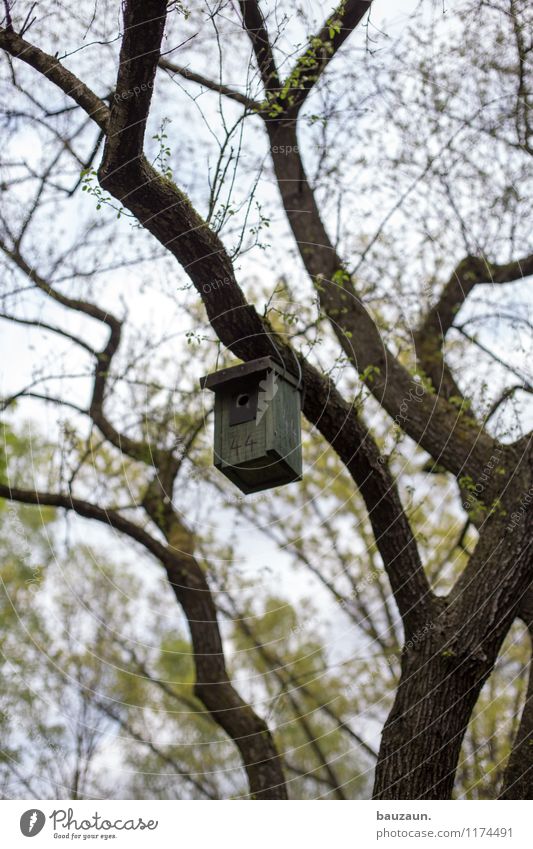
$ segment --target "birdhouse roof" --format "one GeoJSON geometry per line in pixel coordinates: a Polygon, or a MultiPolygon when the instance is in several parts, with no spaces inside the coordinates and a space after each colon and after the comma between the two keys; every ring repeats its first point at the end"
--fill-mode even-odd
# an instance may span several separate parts
{"type": "Polygon", "coordinates": [[[200,385],[202,389],[206,388],[215,391],[213,392],[238,389],[239,385],[247,381],[253,376],[273,370],[283,379],[296,388],[301,389],[301,381],[288,371],[279,363],[270,357],[266,356],[234,366],[220,370],[200,378],[200,385]]]}

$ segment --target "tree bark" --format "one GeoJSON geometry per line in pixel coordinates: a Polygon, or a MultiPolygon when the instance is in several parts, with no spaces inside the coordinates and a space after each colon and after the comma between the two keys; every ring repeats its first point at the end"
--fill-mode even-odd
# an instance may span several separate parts
{"type": "MultiPolygon", "coordinates": [[[[483,573],[491,591],[484,595],[480,592],[475,607],[466,587],[464,594],[452,592],[448,597],[436,599],[434,617],[406,642],[403,650],[401,678],[392,710],[384,727],[375,778],[373,799],[451,799],[463,737],[481,689],[492,671],[502,644],[532,581],[530,547],[531,511],[526,511],[518,525],[511,526],[508,514],[496,515],[487,521],[471,561],[470,582],[483,573]]],[[[531,763],[530,729],[533,716],[530,699],[526,706],[515,749],[508,768],[518,777],[514,792],[524,792],[528,778],[527,762],[531,763]]]]}
{"type": "Polygon", "coordinates": [[[404,650],[401,679],[393,708],[384,727],[375,780],[373,799],[450,799],[453,788],[456,768],[464,734],[477,698],[488,673],[481,665],[448,656],[441,640],[426,638],[421,645],[404,650]]]}
{"type": "Polygon", "coordinates": [[[524,800],[533,798],[533,587],[531,587],[520,609],[520,617],[527,625],[532,652],[530,661],[528,686],[521,718],[505,773],[500,798],[524,800]]]}

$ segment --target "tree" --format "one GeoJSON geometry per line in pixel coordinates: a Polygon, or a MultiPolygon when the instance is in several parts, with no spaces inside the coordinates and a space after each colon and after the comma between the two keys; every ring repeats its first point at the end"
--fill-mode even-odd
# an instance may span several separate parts
{"type": "MultiPolygon", "coordinates": [[[[194,696],[194,661],[185,631],[175,626],[171,590],[163,585],[155,587],[128,561],[109,565],[103,549],[61,543],[58,515],[38,516],[33,508],[10,505],[3,515],[1,545],[0,645],[3,667],[1,712],[3,749],[0,764],[0,784],[4,798],[35,796],[42,798],[216,798],[246,794],[246,783],[234,751],[194,696]]],[[[308,603],[299,613],[282,598],[266,598],[264,611],[254,612],[254,586],[243,581],[228,594],[227,574],[217,576],[217,606],[232,624],[230,668],[253,683],[283,759],[291,798],[357,798],[367,795],[376,754],[351,726],[373,711],[382,723],[397,680],[398,648],[384,644],[381,616],[382,572],[375,556],[369,573],[364,566],[348,592],[335,584],[338,576],[358,574],[342,568],[343,551],[334,559],[320,553],[323,576],[347,621],[365,634],[373,653],[329,669],[327,646],[320,632],[321,612],[308,603]]],[[[459,765],[455,794],[469,798],[494,798],[501,784],[501,770],[514,735],[505,718],[517,716],[517,677],[523,686],[527,663],[519,633],[499,657],[497,674],[492,676],[490,691],[480,698],[459,765]]],[[[319,537],[305,540],[294,561],[305,571],[319,550],[319,537]]],[[[10,440],[22,459],[28,454],[28,445],[11,435],[10,440]]],[[[33,464],[45,461],[39,457],[34,433],[33,464]]],[[[270,516],[265,527],[283,527],[270,516]]],[[[329,532],[331,523],[322,519],[321,527],[329,532]]],[[[278,499],[264,502],[276,509],[278,499]]],[[[316,504],[306,493],[305,503],[316,504]]]]}
{"type": "MultiPolygon", "coordinates": [[[[449,798],[465,731],[513,622],[520,616],[530,629],[531,436],[511,428],[505,406],[520,392],[531,392],[520,368],[520,384],[503,382],[500,395],[487,399],[480,376],[463,381],[457,367],[457,345],[447,345],[455,326],[468,344],[486,347],[455,319],[477,287],[512,284],[533,273],[533,257],[521,221],[528,202],[514,184],[530,152],[527,75],[527,7],[519,2],[464,4],[455,22],[471,41],[476,35],[477,58],[455,49],[447,32],[445,74],[465,68],[469,98],[455,88],[445,98],[428,68],[423,36],[418,40],[408,103],[417,107],[415,122],[398,105],[390,64],[379,65],[372,40],[357,67],[359,101],[372,97],[375,81],[382,127],[390,133],[389,144],[380,149],[379,175],[397,194],[382,222],[367,232],[364,209],[378,195],[370,162],[347,154],[334,104],[342,103],[344,121],[354,121],[353,86],[346,85],[347,39],[364,24],[370,39],[369,3],[344,0],[316,30],[308,29],[302,50],[288,23],[266,22],[256,0],[243,0],[233,26],[243,26],[254,58],[245,92],[169,59],[188,31],[193,49],[199,23],[193,14],[185,23],[183,7],[156,0],[126,0],[117,77],[99,97],[113,64],[103,46],[98,74],[81,59],[75,75],[52,53],[44,27],[30,15],[16,24],[8,2],[0,42],[10,59],[10,86],[32,105],[31,123],[40,122],[61,141],[47,166],[36,171],[30,159],[5,165],[22,170],[12,181],[14,209],[5,208],[1,247],[12,268],[55,305],[97,323],[108,339],[101,347],[58,325],[4,311],[9,321],[34,325],[82,348],[94,363],[90,403],[85,406],[26,387],[20,395],[67,407],[91,421],[85,452],[106,463],[110,482],[126,467],[134,499],[127,505],[90,496],[92,475],[80,465],[67,480],[56,474],[52,487],[1,483],[0,496],[19,502],[62,508],[108,525],[145,549],[162,564],[189,624],[195,664],[195,695],[238,747],[253,797],[286,798],[280,755],[264,720],[240,696],[229,679],[212,590],[199,560],[199,542],[173,500],[184,455],[175,439],[193,445],[202,422],[173,421],[174,398],[158,404],[159,416],[119,429],[105,412],[124,324],[108,308],[73,293],[75,275],[97,276],[99,263],[87,261],[87,246],[107,253],[112,230],[91,228],[42,272],[26,257],[24,244],[53,194],[74,194],[61,158],[82,164],[82,187],[103,206],[138,223],[182,266],[199,296],[218,345],[242,360],[273,354],[290,370],[301,373],[305,387],[303,415],[336,454],[365,505],[376,549],[391,587],[404,634],[400,676],[393,706],[384,728],[375,777],[375,798],[449,798]],[[260,124],[268,140],[272,171],[289,229],[307,280],[282,282],[310,324],[290,337],[291,311],[284,302],[281,329],[274,309],[258,312],[237,282],[237,264],[268,222],[260,208],[258,222],[249,227],[250,202],[232,207],[245,123],[260,124]],[[222,141],[204,218],[175,181],[167,163],[171,151],[164,128],[154,134],[157,147],[152,163],[144,141],[148,122],[159,117],[154,87],[164,73],[227,99],[240,111],[231,127],[221,107],[222,141]],[[415,536],[398,465],[403,435],[414,443],[426,478],[442,474],[455,481],[475,549],[459,545],[467,561],[444,595],[436,590],[444,575],[431,574],[427,543],[415,536]],[[318,158],[314,181],[298,140],[306,121],[328,136],[340,128],[339,161],[332,165],[329,145],[318,158]],[[396,303],[414,276],[422,281],[424,311],[406,318],[396,303]],[[53,107],[30,94],[37,72],[65,99],[53,107]],[[347,216],[358,212],[356,237],[340,214],[335,240],[332,236],[330,196],[347,216]],[[241,214],[241,236],[231,254],[222,241],[232,219],[241,214]],[[480,32],[507,46],[501,57],[487,55],[480,32]],[[457,143],[458,127],[474,134],[476,155],[457,143]],[[351,177],[364,191],[359,208],[345,182],[351,177]],[[426,109],[430,134],[411,137],[426,109]],[[511,108],[494,108],[510,87],[515,95],[511,108]],[[363,280],[373,262],[380,279],[363,280]],[[336,65],[341,67],[341,89],[333,86],[336,65]],[[482,226],[498,236],[486,245],[482,226]],[[103,142],[103,153],[96,173],[92,166],[103,142]],[[490,200],[476,209],[476,192],[490,200]],[[29,200],[25,183],[37,186],[29,200]],[[400,222],[388,226],[397,210],[400,222]],[[488,168],[498,155],[498,170],[488,168]]],[[[502,793],[508,798],[530,795],[530,698],[524,708],[502,793]]],[[[225,14],[209,18],[224,59],[225,14]]],[[[145,379],[147,410],[162,387],[145,379]]],[[[28,116],[22,107],[8,112],[14,128],[28,116]]],[[[106,29],[94,13],[89,28],[106,29]]],[[[374,130],[362,120],[361,139],[374,130]]],[[[191,331],[191,348],[204,331],[191,331]]]]}
{"type": "MultiPolygon", "coordinates": [[[[53,559],[49,544],[54,514],[43,529],[34,526],[36,513],[20,507],[16,521],[31,552],[31,564],[17,546],[2,545],[0,614],[3,679],[1,711],[3,749],[0,764],[0,781],[5,799],[29,793],[40,798],[218,798],[246,794],[246,783],[235,752],[194,695],[194,666],[190,643],[174,626],[171,591],[151,590],[127,563],[109,565],[97,551],[71,546],[68,551],[69,573],[53,559]],[[155,608],[162,614],[155,621],[151,613],[155,608]]],[[[268,688],[261,697],[277,727],[276,736],[290,778],[292,791],[299,799],[332,793],[346,799],[368,782],[368,772],[359,761],[360,745],[346,753],[343,739],[347,730],[333,712],[316,711],[321,695],[316,683],[316,664],[325,662],[323,647],[304,632],[294,630],[295,611],[272,597],[258,623],[261,652],[249,651],[250,632],[243,616],[236,620],[236,640],[239,672],[266,682],[268,688]],[[267,648],[288,625],[294,633],[283,671],[278,659],[273,666],[267,648]],[[298,680],[298,693],[290,683],[298,680]]],[[[330,673],[320,679],[340,699],[346,683],[330,673]]]]}

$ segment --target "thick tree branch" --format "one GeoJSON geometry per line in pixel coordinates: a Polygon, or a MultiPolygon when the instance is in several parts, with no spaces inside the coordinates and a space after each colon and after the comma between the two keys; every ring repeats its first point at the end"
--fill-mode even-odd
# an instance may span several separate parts
{"type": "Polygon", "coordinates": [[[27,504],[39,506],[48,506],[73,511],[84,518],[98,521],[128,536],[140,544],[162,563],[169,562],[169,553],[165,545],[158,541],[137,524],[125,518],[112,507],[101,507],[83,499],[75,498],[68,494],[54,493],[23,489],[0,483],[0,498],[27,504]]]}
{"type": "Polygon", "coordinates": [[[277,102],[285,113],[295,117],[313,88],[339,49],[354,30],[371,7],[372,0],[342,0],[328,18],[319,32],[310,38],[308,48],[298,59],[293,70],[283,85],[277,102]]]}
{"type": "MultiPolygon", "coordinates": [[[[125,30],[128,36],[122,46],[116,90],[145,89],[140,96],[113,103],[103,160],[99,173],[101,184],[126,206],[138,219],[182,264],[203,300],[210,322],[219,339],[238,356],[246,360],[267,354],[283,360],[290,371],[296,371],[294,353],[247,302],[236,281],[231,261],[221,242],[195,210],[186,196],[170,181],[158,174],[141,153],[153,82],[157,68],[166,3],[162,0],[141,4],[128,1],[125,6],[125,30]]],[[[299,359],[306,388],[304,414],[321,432],[343,460],[364,498],[376,538],[407,633],[414,631],[427,619],[432,597],[412,533],[390,474],[381,460],[377,446],[351,405],[347,404],[331,382],[304,360],[299,359]]],[[[430,414],[430,424],[420,416],[420,429],[424,434],[431,423],[430,414]]],[[[71,300],[50,292],[61,303],[71,306],[71,300]]],[[[118,329],[111,328],[110,345],[115,345],[118,329]]]]}
{"type": "MultiPolygon", "coordinates": [[[[475,421],[441,398],[425,393],[418,394],[418,387],[407,371],[386,347],[372,318],[357,294],[353,282],[332,245],[321,220],[313,193],[306,177],[298,147],[294,121],[267,121],[277,180],[283,203],[306,269],[317,287],[324,310],[331,322],[344,353],[363,375],[369,373],[368,386],[372,393],[394,419],[401,418],[401,427],[439,462],[456,475],[468,474],[475,480],[486,459],[492,451],[494,442],[488,434],[480,430],[475,421]]],[[[204,297],[213,328],[223,343],[232,347],[225,328],[217,327],[216,318],[204,297]]],[[[242,320],[244,334],[262,334],[266,331],[247,315],[242,320]]],[[[219,306],[231,311],[245,307],[241,299],[216,297],[219,306]]],[[[144,167],[143,185],[153,179],[144,167]]],[[[200,220],[190,220],[190,227],[202,228],[200,220]]],[[[198,289],[209,284],[194,281],[198,289]]],[[[249,355],[242,353],[237,354],[246,359],[249,355]]]]}
{"type": "Polygon", "coordinates": [[[10,55],[23,61],[51,81],[69,97],[73,99],[99,126],[102,130],[106,131],[109,110],[105,103],[82,82],[56,59],[28,42],[19,35],[5,28],[0,27],[0,48],[6,50],[10,55]]]}
{"type": "Polygon", "coordinates": [[[503,404],[517,392],[520,391],[524,392],[528,394],[533,394],[533,389],[525,384],[518,384],[506,388],[497,399],[495,399],[484,420],[488,422],[496,413],[501,406],[503,404]]]}
{"type": "Polygon", "coordinates": [[[251,790],[256,798],[287,798],[278,755],[266,723],[256,715],[252,708],[244,702],[232,686],[227,673],[215,606],[202,569],[192,555],[173,544],[169,529],[170,544],[165,545],[157,540],[141,527],[126,519],[114,509],[100,507],[84,500],[67,495],[19,489],[0,483],[0,497],[17,502],[72,510],[82,517],[99,521],[130,537],[145,547],[164,567],[173,590],[186,615],[191,633],[196,671],[195,692],[214,718],[233,740],[240,751],[244,766],[248,774],[251,790]]]}
{"type": "Polygon", "coordinates": [[[480,257],[468,256],[457,265],[445,286],[436,304],[431,308],[413,337],[417,356],[423,370],[430,378],[436,390],[447,398],[460,395],[455,379],[445,361],[442,350],[446,334],[453,325],[457,314],[464,302],[475,286],[483,283],[494,284],[509,283],[533,275],[533,253],[523,258],[503,265],[489,262],[480,257]]]}
{"type": "MultiPolygon", "coordinates": [[[[327,378],[299,358],[306,389],[304,412],[338,453],[361,491],[408,637],[422,624],[438,622],[439,637],[431,635],[426,640],[433,673],[420,691],[413,690],[408,712],[402,700],[416,666],[414,656],[424,660],[424,647],[407,650],[399,702],[389,724],[413,722],[412,728],[431,728],[416,719],[428,720],[434,688],[452,696],[452,708],[466,688],[449,689],[448,657],[460,655],[458,667],[466,660],[477,675],[475,687],[487,674],[516,610],[516,598],[526,582],[526,538],[523,528],[509,531],[502,542],[493,536],[503,527],[493,511],[494,484],[487,484],[490,529],[448,600],[436,603],[423,570],[415,542],[394,483],[362,421],[327,378]],[[435,659],[434,647],[445,653],[435,659]],[[421,714],[408,713],[414,704],[421,714]]],[[[125,0],[125,29],[116,94],[111,112],[92,114],[88,106],[107,107],[75,77],[76,93],[68,92],[69,71],[23,40],[24,52],[5,30],[0,30],[0,44],[55,82],[108,131],[99,179],[183,265],[203,300],[217,337],[238,356],[247,359],[266,353],[278,356],[292,369],[297,356],[244,299],[225,248],[178,188],[149,165],[142,151],[167,6],[162,0],[125,0]]],[[[273,159],[282,199],[304,263],[343,350],[387,412],[436,459],[455,473],[482,479],[485,461],[492,458],[495,442],[445,399],[424,391],[413,400],[413,393],[419,385],[384,345],[378,327],[357,294],[356,284],[328,237],[298,151],[295,121],[284,119],[266,122],[272,146],[293,152],[273,159]]],[[[169,510],[160,514],[161,493],[149,492],[143,506],[167,539],[164,545],[113,510],[112,523],[106,510],[69,497],[0,487],[0,493],[30,503],[52,503],[109,524],[147,547],[164,564],[171,585],[186,614],[191,631],[197,677],[196,691],[210,712],[238,745],[254,794],[284,797],[283,778],[274,744],[266,726],[240,698],[228,679],[214,604],[202,570],[194,556],[194,541],[169,510]]],[[[266,27],[257,2],[240,3],[267,93],[281,90],[266,27]]],[[[120,343],[120,328],[109,325],[110,339],[98,358],[92,412],[102,411],[108,366],[120,343]]],[[[432,753],[444,756],[450,740],[461,737],[469,714],[470,704],[456,722],[448,706],[434,736],[432,753]]],[[[396,741],[389,737],[383,760],[390,759],[391,771],[380,778],[380,796],[390,780],[404,788],[396,741]]],[[[79,304],[48,287],[47,293],[65,306],[79,310],[79,304]]],[[[328,61],[327,52],[313,58],[313,72],[322,72],[328,61]]],[[[521,467],[515,481],[525,492],[532,479],[521,467]]],[[[417,792],[436,792],[424,773],[417,792]]],[[[510,450],[505,456],[517,470],[522,459],[510,450]]],[[[310,89],[311,78],[303,80],[303,98],[310,89]]],[[[510,508],[512,499],[507,493],[502,509],[510,508]]],[[[452,773],[447,765],[444,792],[452,773]]],[[[466,681],[467,693],[476,688],[466,681]]]]}
{"type": "Polygon", "coordinates": [[[280,80],[276,67],[266,25],[257,0],[242,0],[240,4],[244,27],[250,37],[265,89],[271,96],[265,104],[248,97],[228,86],[214,81],[162,57],[159,62],[160,67],[239,103],[251,111],[276,118],[289,113],[294,117],[302,106],[306,98],[338,50],[357,26],[370,8],[372,0],[343,0],[332,12],[319,32],[309,38],[309,47],[297,60],[293,69],[283,84],[280,80]]]}
{"type": "Polygon", "coordinates": [[[224,84],[218,83],[173,62],[163,57],[159,61],[159,67],[186,80],[197,83],[201,86],[231,99],[243,106],[251,112],[259,112],[262,107],[260,103],[224,84]]]}
{"type": "Polygon", "coordinates": [[[6,409],[19,398],[31,398],[53,404],[57,406],[69,408],[81,415],[89,416],[88,411],[77,405],[64,399],[55,397],[41,393],[30,391],[24,389],[2,401],[0,405],[0,410],[4,410],[6,409]]]}
{"type": "Polygon", "coordinates": [[[91,317],[106,325],[112,330],[121,324],[113,315],[88,301],[68,297],[55,288],[28,263],[18,248],[8,246],[4,240],[0,239],[0,249],[36,287],[53,300],[61,305],[91,317]]]}
{"type": "MultiPolygon", "coordinates": [[[[268,354],[281,357],[291,371],[295,371],[295,355],[287,345],[272,333],[268,325],[247,302],[235,279],[231,261],[218,237],[208,227],[177,188],[155,172],[140,153],[131,159],[133,151],[140,150],[148,102],[137,99],[114,111],[110,123],[115,141],[107,143],[99,178],[178,259],[187,271],[203,300],[211,323],[219,339],[238,356],[245,360],[268,354]],[[131,127],[132,139],[128,141],[126,153],[116,140],[125,136],[126,127],[131,127]],[[224,281],[222,286],[212,286],[214,280],[224,281]]],[[[333,385],[302,359],[300,363],[306,388],[304,414],[318,427],[347,465],[365,499],[377,539],[407,630],[417,627],[431,596],[410,528],[403,512],[395,486],[379,459],[378,449],[352,408],[346,404],[333,385]]],[[[143,60],[149,57],[152,63],[151,77],[143,65],[139,79],[128,76],[126,84],[139,86],[141,78],[149,83],[155,75],[158,59],[157,41],[161,31],[154,29],[149,31],[152,42],[148,41],[146,33],[137,26],[130,31],[138,36],[139,42],[128,43],[128,51],[143,52],[143,60]]],[[[122,61],[116,90],[125,84],[121,74],[131,72],[132,64],[122,61]]],[[[164,4],[159,1],[149,13],[154,15],[164,4]]]]}
{"type": "Polygon", "coordinates": [[[252,644],[260,657],[270,670],[279,683],[290,700],[294,710],[299,713],[300,709],[295,694],[300,694],[316,704],[317,708],[333,721],[337,729],[345,733],[373,760],[377,760],[377,754],[372,747],[341,718],[335,712],[329,703],[320,703],[316,696],[306,685],[295,679],[286,663],[273,652],[271,648],[265,647],[257,638],[248,624],[247,618],[237,610],[235,602],[226,590],[225,594],[233,607],[228,611],[219,605],[221,610],[247,638],[252,644]]]}
{"type": "Polygon", "coordinates": [[[365,380],[370,391],[394,420],[438,462],[457,475],[469,474],[475,480],[494,444],[490,436],[479,429],[475,422],[444,399],[423,390],[387,347],[374,320],[357,294],[354,282],[334,248],[322,222],[313,192],[306,177],[297,142],[296,128],[292,122],[274,121],[267,124],[277,182],[285,210],[305,267],[318,291],[322,308],[329,319],[343,352],[365,380]]]}
{"type": "MultiPolygon", "coordinates": [[[[62,330],[48,325],[42,325],[47,329],[52,330],[80,345],[96,357],[92,398],[90,404],[88,413],[105,438],[118,449],[137,461],[156,466],[164,466],[168,469],[173,460],[171,452],[163,451],[148,443],[136,440],[118,431],[105,415],[103,408],[106,387],[112,360],[118,349],[121,337],[121,322],[111,313],[86,300],[75,299],[64,295],[40,275],[26,260],[17,248],[10,248],[0,239],[0,248],[8,257],[32,282],[39,290],[56,302],[67,308],[81,313],[100,322],[108,327],[110,332],[108,341],[102,351],[96,351],[81,339],[62,330]]],[[[29,323],[24,320],[17,320],[21,323],[29,323]]],[[[178,461],[174,460],[177,470],[178,461]]]]}
{"type": "Polygon", "coordinates": [[[266,92],[276,92],[281,86],[265,21],[260,8],[258,0],[239,0],[244,27],[249,34],[260,74],[266,92]]]}
{"type": "MultiPolygon", "coordinates": [[[[361,374],[369,375],[368,388],[389,414],[396,419],[401,415],[403,429],[438,461],[456,475],[468,473],[475,479],[479,468],[494,443],[489,435],[479,429],[471,418],[458,413],[456,408],[437,397],[429,397],[425,392],[417,397],[416,403],[411,403],[415,385],[408,372],[387,348],[372,317],[357,294],[354,282],[330,240],[320,216],[315,197],[306,176],[298,145],[296,120],[283,120],[283,109],[274,120],[267,120],[266,125],[269,136],[275,173],[282,201],[305,267],[319,293],[320,303],[331,324],[344,353],[361,374]]],[[[350,13],[355,21],[361,9],[349,3],[350,13]]],[[[264,30],[262,40],[269,38],[264,30]]],[[[255,49],[253,31],[250,36],[255,49]]],[[[343,32],[343,41],[350,32],[343,32]]]]}
{"type": "Polygon", "coordinates": [[[476,337],[465,331],[464,326],[455,326],[455,330],[469,342],[476,347],[508,372],[512,374],[519,379],[524,381],[525,390],[530,392],[533,390],[533,386],[524,378],[524,374],[518,369],[506,362],[492,350],[486,346],[476,337]]]}
{"type": "Polygon", "coordinates": [[[165,537],[178,565],[184,561],[191,579],[182,587],[170,569],[166,571],[177,598],[183,608],[190,626],[197,677],[195,693],[218,723],[234,741],[239,751],[249,779],[251,793],[258,798],[287,798],[281,763],[271,734],[265,722],[240,697],[230,682],[226,668],[222,641],[218,624],[216,607],[203,570],[194,556],[194,538],[165,499],[160,480],[155,477],[144,498],[143,506],[165,537]]]}
{"type": "Polygon", "coordinates": [[[503,450],[492,475],[488,478],[483,496],[486,515],[482,524],[483,529],[469,562],[455,583],[447,598],[454,636],[453,640],[458,652],[484,658],[492,652],[495,646],[499,649],[508,629],[517,615],[531,583],[533,562],[531,556],[533,521],[533,509],[530,496],[532,476],[531,461],[519,456],[517,446],[512,444],[503,450]],[[509,465],[514,473],[511,484],[501,487],[496,469],[500,466],[505,469],[509,465]],[[522,504],[520,514],[516,511],[518,491],[522,504]],[[497,505],[493,506],[492,500],[497,500],[497,505]]]}
{"type": "MultiPolygon", "coordinates": [[[[336,798],[342,800],[346,798],[342,789],[342,784],[335,770],[329,762],[311,724],[308,713],[303,713],[295,695],[294,689],[287,689],[287,680],[281,671],[282,665],[271,667],[274,676],[280,685],[290,704],[297,721],[300,725],[309,745],[317,760],[319,765],[324,771],[336,798]]],[[[253,643],[260,657],[268,662],[268,655],[265,651],[263,646],[254,636],[245,618],[240,615],[236,615],[235,607],[232,617],[236,625],[253,643]]]]}
{"type": "Polygon", "coordinates": [[[57,326],[52,325],[37,319],[23,319],[0,311],[0,318],[9,321],[13,323],[36,328],[42,330],[47,331],[60,336],[68,340],[81,347],[93,356],[97,355],[96,351],[87,343],[80,338],[57,326]]]}
{"type": "Polygon", "coordinates": [[[505,773],[500,798],[505,799],[531,799],[533,795],[533,634],[533,587],[526,592],[519,608],[518,615],[522,619],[528,630],[531,652],[528,686],[519,726],[516,735],[505,773]]]}
{"type": "MultiPolygon", "coordinates": [[[[368,386],[375,397],[395,420],[401,419],[401,427],[440,463],[457,476],[467,474],[475,481],[480,470],[496,445],[487,433],[481,430],[470,414],[459,413],[456,406],[444,403],[449,397],[461,395],[447,366],[437,381],[437,387],[446,386],[439,397],[418,393],[418,387],[404,368],[386,347],[372,318],[358,297],[352,280],[331,242],[323,224],[299,154],[295,124],[291,121],[267,121],[277,180],[283,203],[306,269],[319,290],[321,303],[332,324],[344,352],[362,374],[372,371],[368,386]],[[284,152],[276,156],[276,149],[284,152]],[[414,392],[418,396],[413,404],[414,392]]],[[[492,268],[492,280],[498,282],[515,279],[520,271],[518,262],[492,268]]],[[[520,272],[526,274],[530,261],[529,257],[520,272]]],[[[266,30],[262,29],[262,39],[266,38],[266,30]]]]}

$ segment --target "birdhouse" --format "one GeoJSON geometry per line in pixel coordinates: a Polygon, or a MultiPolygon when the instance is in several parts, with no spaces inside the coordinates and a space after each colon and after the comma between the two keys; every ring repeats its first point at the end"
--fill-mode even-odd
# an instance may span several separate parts
{"type": "Polygon", "coordinates": [[[300,412],[300,381],[269,357],[265,357],[216,372],[201,378],[200,387],[211,389],[215,394],[214,465],[246,494],[260,491],[300,480],[302,475],[300,412]]]}

